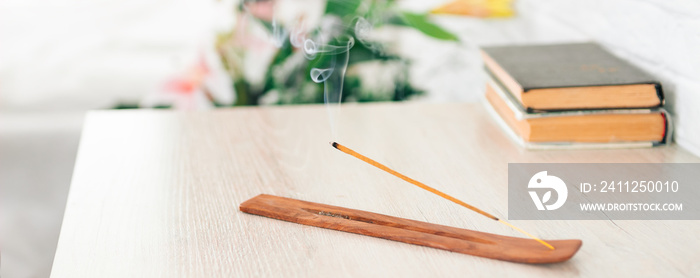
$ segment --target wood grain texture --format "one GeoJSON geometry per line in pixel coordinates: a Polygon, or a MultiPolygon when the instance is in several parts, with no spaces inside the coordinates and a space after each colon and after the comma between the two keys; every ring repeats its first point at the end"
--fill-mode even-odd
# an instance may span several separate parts
{"type": "Polygon", "coordinates": [[[479,104],[404,104],[344,105],[339,123],[339,137],[332,138],[324,106],[304,106],[265,108],[247,108],[188,113],[168,111],[97,111],[87,115],[51,277],[312,277],[519,276],[548,277],[575,276],[697,276],[700,271],[696,258],[700,258],[700,221],[510,221],[515,225],[545,239],[579,238],[585,242],[577,255],[565,263],[540,266],[517,264],[290,223],[239,212],[239,204],[262,193],[329,204],[454,227],[510,236],[520,236],[509,228],[416,187],[330,147],[328,141],[338,141],[409,176],[503,218],[507,211],[507,167],[509,162],[700,162],[697,158],[673,145],[654,149],[546,151],[525,151],[510,141],[479,104]]]}
{"type": "Polygon", "coordinates": [[[558,263],[568,260],[578,251],[582,244],[581,240],[552,240],[547,242],[555,247],[553,251],[530,238],[522,238],[510,237],[451,227],[384,215],[363,211],[263,194],[243,202],[240,206],[240,211],[295,223],[375,237],[482,257],[512,262],[536,264],[558,263]]]}

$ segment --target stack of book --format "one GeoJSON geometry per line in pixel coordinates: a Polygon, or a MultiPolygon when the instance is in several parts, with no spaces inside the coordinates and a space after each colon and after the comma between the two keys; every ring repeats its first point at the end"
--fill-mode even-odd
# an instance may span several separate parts
{"type": "Polygon", "coordinates": [[[664,97],[660,83],[647,73],[616,57],[595,43],[577,43],[552,45],[530,45],[487,47],[483,49],[484,63],[489,76],[486,92],[486,99],[493,113],[504,128],[515,140],[528,148],[613,147],[634,147],[663,145],[668,141],[671,131],[671,121],[667,112],[663,109],[664,97]]]}

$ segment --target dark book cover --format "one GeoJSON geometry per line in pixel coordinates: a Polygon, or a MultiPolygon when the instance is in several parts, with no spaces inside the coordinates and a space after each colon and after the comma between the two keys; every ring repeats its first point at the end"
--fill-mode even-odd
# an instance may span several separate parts
{"type": "Polygon", "coordinates": [[[603,86],[641,84],[654,84],[660,101],[663,104],[663,95],[660,83],[652,76],[627,62],[615,56],[595,43],[573,43],[569,44],[533,45],[495,46],[482,49],[494,60],[514,79],[522,86],[524,93],[534,89],[603,86]]]}

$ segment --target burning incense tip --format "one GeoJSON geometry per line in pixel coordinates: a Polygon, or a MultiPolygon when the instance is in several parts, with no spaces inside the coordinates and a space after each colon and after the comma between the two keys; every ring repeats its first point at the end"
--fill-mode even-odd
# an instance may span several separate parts
{"type": "Polygon", "coordinates": [[[355,151],[335,142],[331,142],[331,145],[335,148],[345,153],[355,157],[367,163],[410,183],[423,189],[462,206],[489,218],[500,222],[533,239],[542,244],[550,249],[554,250],[554,247],[546,242],[521,229],[516,227],[509,223],[462,201],[451,196],[436,189],[408,177],[400,173],[355,151]]]}

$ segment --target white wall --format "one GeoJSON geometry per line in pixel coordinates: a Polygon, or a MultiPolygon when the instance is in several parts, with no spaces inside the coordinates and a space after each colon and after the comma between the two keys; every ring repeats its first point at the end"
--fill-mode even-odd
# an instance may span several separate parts
{"type": "Polygon", "coordinates": [[[119,102],[136,102],[162,85],[165,79],[195,64],[202,49],[213,45],[216,31],[232,24],[231,1],[169,0],[126,0],[120,1],[98,0],[94,1],[76,0],[43,1],[39,0],[2,0],[0,4],[0,91],[0,110],[21,112],[55,110],[80,110],[112,107],[119,102]]]}

